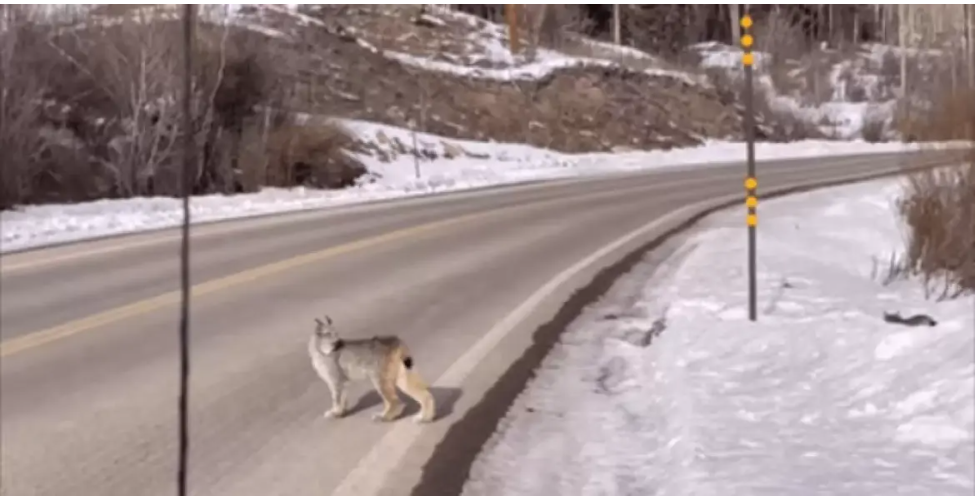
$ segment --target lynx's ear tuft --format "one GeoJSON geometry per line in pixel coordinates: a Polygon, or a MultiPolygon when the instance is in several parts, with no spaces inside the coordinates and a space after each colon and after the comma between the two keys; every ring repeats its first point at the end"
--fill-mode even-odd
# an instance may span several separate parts
{"type": "Polygon", "coordinates": [[[319,318],[315,318],[315,328],[314,333],[318,336],[323,337],[328,334],[329,326],[319,318]]]}

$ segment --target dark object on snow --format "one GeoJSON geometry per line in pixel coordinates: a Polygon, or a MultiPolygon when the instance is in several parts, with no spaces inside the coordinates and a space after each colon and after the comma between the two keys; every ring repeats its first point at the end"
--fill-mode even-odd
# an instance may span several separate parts
{"type": "Polygon", "coordinates": [[[884,321],[889,323],[902,324],[908,326],[936,326],[937,322],[931,317],[925,314],[917,314],[907,318],[901,317],[899,312],[891,313],[884,312],[884,321]]]}

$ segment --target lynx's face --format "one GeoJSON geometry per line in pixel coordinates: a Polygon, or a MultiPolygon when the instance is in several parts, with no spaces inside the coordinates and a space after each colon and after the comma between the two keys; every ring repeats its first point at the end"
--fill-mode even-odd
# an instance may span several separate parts
{"type": "MultiPolygon", "coordinates": [[[[325,320],[317,318],[315,320],[315,329],[314,333],[320,345],[331,345],[339,341],[340,339],[331,319],[329,316],[325,316],[325,320]]],[[[326,347],[327,349],[332,347],[326,347]]]]}

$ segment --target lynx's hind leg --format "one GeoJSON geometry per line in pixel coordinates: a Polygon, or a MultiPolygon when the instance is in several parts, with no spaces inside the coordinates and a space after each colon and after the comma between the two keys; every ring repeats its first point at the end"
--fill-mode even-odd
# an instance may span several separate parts
{"type": "Polygon", "coordinates": [[[435,402],[427,384],[422,378],[417,371],[413,369],[412,358],[406,356],[398,369],[397,383],[397,387],[418,403],[420,407],[420,411],[415,415],[414,420],[420,423],[430,422],[434,419],[436,411],[435,402]]]}
{"type": "Polygon", "coordinates": [[[373,415],[373,420],[386,422],[394,420],[402,414],[405,406],[399,398],[396,389],[396,377],[390,373],[390,368],[383,368],[379,375],[371,378],[376,390],[383,400],[384,407],[382,412],[373,415]]]}

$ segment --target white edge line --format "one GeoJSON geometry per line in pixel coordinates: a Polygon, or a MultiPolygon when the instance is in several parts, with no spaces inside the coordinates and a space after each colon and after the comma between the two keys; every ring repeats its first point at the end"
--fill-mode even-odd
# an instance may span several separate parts
{"type": "MultiPolygon", "coordinates": [[[[459,388],[465,379],[498,344],[515,329],[518,324],[559,287],[597,261],[647,233],[717,202],[708,201],[681,208],[637,229],[605,246],[558,274],[535,292],[492,328],[445,371],[434,383],[438,386],[448,388],[459,388]]],[[[393,426],[333,491],[332,495],[377,495],[385,482],[385,476],[395,469],[409,448],[422,432],[423,426],[412,423],[403,423],[393,426]]],[[[735,198],[730,196],[725,201],[735,198]]]]}
{"type": "MultiPolygon", "coordinates": [[[[434,383],[438,386],[448,388],[459,388],[465,379],[502,340],[508,336],[523,319],[559,287],[600,259],[654,230],[669,227],[698,213],[741,198],[740,193],[700,202],[677,209],[631,232],[601,248],[555,276],[530,296],[520,305],[499,322],[449,367],[434,383]]],[[[396,424],[385,434],[332,491],[332,495],[377,495],[384,486],[389,475],[397,468],[409,449],[420,436],[424,426],[411,422],[396,424]]],[[[833,178],[829,181],[855,180],[879,174],[895,172],[899,168],[882,168],[871,172],[833,178]]],[[[774,192],[802,186],[814,186],[825,182],[807,182],[801,181],[770,189],[774,192]]]]}

